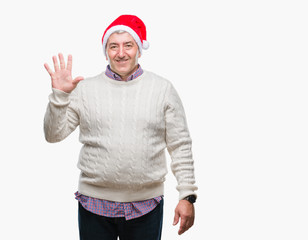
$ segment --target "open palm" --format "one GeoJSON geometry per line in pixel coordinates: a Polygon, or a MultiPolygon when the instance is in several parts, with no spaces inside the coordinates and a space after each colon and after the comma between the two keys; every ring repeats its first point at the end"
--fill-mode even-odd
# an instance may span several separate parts
{"type": "Polygon", "coordinates": [[[59,53],[58,55],[60,63],[60,67],[56,56],[52,56],[54,67],[54,71],[52,71],[52,70],[46,62],[44,66],[51,77],[52,85],[53,88],[69,93],[74,90],[77,85],[80,81],[84,79],[83,77],[79,76],[74,79],[72,77],[72,55],[68,55],[67,65],[65,65],[63,54],[59,53]]]}

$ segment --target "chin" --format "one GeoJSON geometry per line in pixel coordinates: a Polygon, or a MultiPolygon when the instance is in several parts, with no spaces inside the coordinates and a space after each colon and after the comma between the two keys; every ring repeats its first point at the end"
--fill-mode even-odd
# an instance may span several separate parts
{"type": "Polygon", "coordinates": [[[115,71],[121,74],[124,74],[130,71],[129,68],[116,68],[115,71]]]}

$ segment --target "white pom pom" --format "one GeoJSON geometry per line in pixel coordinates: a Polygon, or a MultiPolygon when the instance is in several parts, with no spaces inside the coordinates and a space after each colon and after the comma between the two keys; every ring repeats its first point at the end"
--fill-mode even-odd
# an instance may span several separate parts
{"type": "Polygon", "coordinates": [[[143,40],[143,47],[142,48],[146,50],[147,49],[149,48],[149,42],[145,40],[143,40]]]}

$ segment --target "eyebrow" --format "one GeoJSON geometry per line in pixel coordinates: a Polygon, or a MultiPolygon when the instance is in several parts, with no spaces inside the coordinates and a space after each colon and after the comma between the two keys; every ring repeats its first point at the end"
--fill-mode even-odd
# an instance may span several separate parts
{"type": "MultiPolygon", "coordinates": [[[[124,44],[134,44],[134,42],[132,41],[127,41],[129,42],[124,42],[124,44]]],[[[118,45],[118,43],[112,42],[110,43],[108,44],[110,45],[118,45]]]]}

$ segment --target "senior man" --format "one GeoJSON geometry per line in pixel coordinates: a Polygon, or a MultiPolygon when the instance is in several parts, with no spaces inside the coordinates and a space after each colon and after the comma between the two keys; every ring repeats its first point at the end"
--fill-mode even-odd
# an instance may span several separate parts
{"type": "Polygon", "coordinates": [[[146,37],[146,28],[141,19],[132,15],[121,15],[108,26],[104,33],[102,40],[104,53],[109,63],[105,71],[97,76],[84,79],[80,76],[73,79],[71,74],[72,68],[72,56],[69,54],[66,65],[63,55],[53,56],[54,71],[47,64],[43,65],[51,76],[52,88],[44,120],[44,129],[46,140],[50,142],[58,142],[64,139],[79,126],[80,132],[80,141],[83,145],[80,152],[78,164],[80,171],[79,185],[75,197],[78,201],[78,211],[79,233],[81,240],[109,239],[114,240],[118,237],[122,240],[156,240],[161,239],[162,225],[163,221],[164,183],[167,172],[165,153],[166,147],[171,157],[171,169],[178,182],[179,200],[175,210],[174,226],[180,221],[179,234],[183,233],[194,224],[194,203],[196,199],[196,189],[190,137],[183,107],[180,99],[171,82],[151,72],[142,69],[137,60],[142,54],[142,50],[149,47],[146,37]]]}

